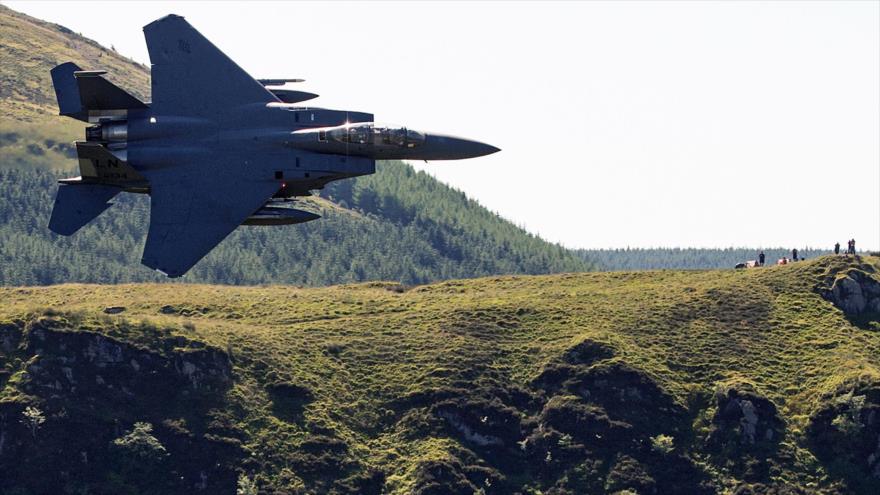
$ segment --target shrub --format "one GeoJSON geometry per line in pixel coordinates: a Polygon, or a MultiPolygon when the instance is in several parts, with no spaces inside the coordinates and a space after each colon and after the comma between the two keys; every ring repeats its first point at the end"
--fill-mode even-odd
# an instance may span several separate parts
{"type": "Polygon", "coordinates": [[[138,461],[151,462],[158,462],[165,458],[168,454],[165,448],[152,434],[152,425],[144,422],[138,422],[134,424],[132,431],[122,437],[118,438],[113,441],[113,445],[127,455],[138,461]]]}
{"type": "Polygon", "coordinates": [[[238,479],[237,486],[236,495],[257,495],[258,491],[256,481],[250,478],[244,474],[240,474],[238,479]]]}
{"type": "Polygon", "coordinates": [[[662,434],[658,434],[657,436],[651,438],[652,449],[656,452],[663,454],[670,454],[674,449],[674,437],[662,434]]]}
{"type": "Polygon", "coordinates": [[[36,433],[39,428],[46,420],[42,412],[38,408],[31,406],[27,406],[22,413],[23,417],[21,422],[27,426],[34,439],[36,439],[36,433]]]}
{"type": "Polygon", "coordinates": [[[865,395],[854,396],[853,391],[851,391],[838,398],[838,403],[845,407],[832,421],[832,425],[836,427],[840,432],[849,437],[855,437],[861,432],[862,424],[860,420],[861,414],[865,404],[866,399],[865,395]]]}

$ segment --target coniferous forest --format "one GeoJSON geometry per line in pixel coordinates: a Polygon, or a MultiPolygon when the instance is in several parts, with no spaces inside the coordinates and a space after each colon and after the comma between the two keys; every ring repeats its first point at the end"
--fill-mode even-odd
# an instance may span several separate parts
{"type": "MultiPolygon", "coordinates": [[[[241,227],[183,278],[189,282],[240,284],[282,283],[287,284],[320,285],[386,279],[412,285],[441,279],[473,277],[504,273],[545,273],[588,270],[589,264],[569,251],[528,234],[450,188],[400,162],[382,163],[376,175],[338,183],[322,193],[332,202],[321,198],[307,202],[308,207],[324,217],[310,223],[279,227],[241,227]]],[[[121,194],[111,208],[71,238],[52,234],[46,227],[51,212],[58,173],[39,169],[0,169],[0,285],[41,285],[68,282],[112,283],[168,280],[138,264],[148,225],[150,200],[145,196],[121,194]]]]}

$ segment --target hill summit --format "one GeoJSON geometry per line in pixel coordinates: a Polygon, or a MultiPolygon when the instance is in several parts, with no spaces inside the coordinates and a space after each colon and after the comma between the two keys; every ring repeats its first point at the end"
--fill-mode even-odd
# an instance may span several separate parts
{"type": "Polygon", "coordinates": [[[880,257],[826,257],[785,266],[739,271],[677,271],[494,277],[444,282],[408,289],[395,284],[375,283],[310,289],[156,284],[107,286],[83,285],[0,289],[0,492],[9,493],[283,493],[435,494],[730,493],[878,493],[880,476],[880,257]]]}
{"type": "MultiPolygon", "coordinates": [[[[314,197],[298,204],[324,218],[307,224],[275,228],[241,227],[190,272],[185,281],[236,284],[279,283],[317,285],[382,279],[413,285],[442,279],[518,273],[531,274],[589,270],[592,264],[558,245],[551,244],[506,221],[455,190],[401,162],[379,162],[376,175],[334,183],[314,197]]],[[[0,5],[0,110],[4,116],[0,130],[0,285],[25,285],[82,282],[105,283],[163,281],[163,277],[139,265],[149,214],[148,197],[122,194],[113,207],[71,238],[58,237],[46,229],[58,178],[73,173],[76,164],[73,140],[82,138],[83,124],[59,116],[48,70],[59,63],[72,61],[85,69],[107,69],[107,78],[147,102],[149,98],[149,69],[56,24],[40,21],[0,5]]]]}

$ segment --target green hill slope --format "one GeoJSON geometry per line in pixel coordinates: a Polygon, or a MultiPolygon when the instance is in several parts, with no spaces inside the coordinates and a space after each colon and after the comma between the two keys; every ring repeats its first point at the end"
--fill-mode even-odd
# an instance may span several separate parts
{"type": "MultiPolygon", "coordinates": [[[[305,208],[320,212],[326,218],[304,225],[275,228],[240,228],[186,276],[188,282],[241,284],[284,283],[316,285],[381,279],[413,284],[448,278],[473,277],[504,273],[541,273],[585,271],[591,264],[559,246],[541,240],[492,213],[464,195],[399,162],[381,162],[375,175],[331,185],[317,200],[304,202],[305,208]]],[[[161,277],[138,264],[148,217],[148,198],[123,194],[116,205],[72,238],[57,237],[46,229],[58,177],[71,173],[75,164],[72,140],[81,139],[83,125],[58,115],[48,70],[58,63],[71,60],[88,69],[104,68],[112,81],[148,100],[148,69],[58,25],[43,22],[0,6],[0,155],[0,285],[26,285],[71,282],[98,282],[102,283],[162,281],[161,277]]]]}
{"type": "Polygon", "coordinates": [[[350,285],[316,289],[182,285],[80,285],[0,289],[0,473],[0,491],[10,493],[136,493],[232,493],[255,482],[261,493],[500,493],[878,493],[880,471],[880,258],[823,258],[786,266],[742,271],[604,273],[501,277],[445,282],[404,291],[387,284],[350,285]],[[119,306],[117,317],[101,313],[108,306],[119,306]]]}

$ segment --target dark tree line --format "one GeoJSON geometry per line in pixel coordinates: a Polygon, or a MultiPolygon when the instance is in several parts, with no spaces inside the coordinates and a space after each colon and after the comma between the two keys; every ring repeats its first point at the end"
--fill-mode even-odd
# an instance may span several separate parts
{"type": "MultiPolygon", "coordinates": [[[[576,252],[585,260],[595,265],[598,270],[618,271],[664,269],[707,269],[732,268],[738,263],[757,259],[760,249],[752,248],[731,248],[720,249],[694,248],[638,248],[577,250],[576,252]]],[[[763,248],[766,257],[765,265],[771,265],[784,256],[791,258],[791,248],[763,248]]],[[[806,247],[797,247],[800,257],[811,258],[830,253],[830,249],[825,250],[806,247]]]]}
{"type": "MultiPolygon", "coordinates": [[[[262,284],[266,283],[320,285],[374,280],[390,280],[412,285],[444,279],[518,273],[535,274],[589,270],[589,264],[568,250],[535,237],[489,211],[461,193],[400,162],[379,163],[377,174],[331,185],[321,194],[345,207],[322,209],[323,219],[300,225],[279,227],[241,227],[197,265],[183,280],[189,282],[236,284],[262,284]]],[[[71,237],[57,236],[46,229],[59,176],[47,170],[18,168],[0,169],[0,285],[40,285],[70,282],[113,283],[168,280],[138,263],[148,227],[149,203],[147,196],[121,194],[104,214],[71,237]]]]}

